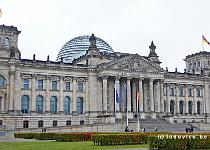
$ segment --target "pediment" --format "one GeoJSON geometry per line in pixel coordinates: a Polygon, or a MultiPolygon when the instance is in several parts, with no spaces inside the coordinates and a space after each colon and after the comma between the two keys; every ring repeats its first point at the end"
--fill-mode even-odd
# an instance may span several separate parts
{"type": "Polygon", "coordinates": [[[101,69],[122,70],[132,71],[145,72],[162,72],[164,71],[161,67],[154,64],[152,62],[145,58],[137,54],[133,54],[110,62],[101,66],[101,69]]]}

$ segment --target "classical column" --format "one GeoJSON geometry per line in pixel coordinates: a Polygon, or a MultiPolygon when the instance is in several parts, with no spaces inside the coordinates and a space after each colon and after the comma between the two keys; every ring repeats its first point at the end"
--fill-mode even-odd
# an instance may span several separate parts
{"type": "Polygon", "coordinates": [[[14,111],[14,83],[15,75],[15,71],[9,71],[9,85],[10,83],[9,90],[9,111],[14,111]]]}
{"type": "Polygon", "coordinates": [[[131,78],[129,77],[127,77],[127,106],[128,112],[131,112],[131,88],[130,84],[131,78]]]}
{"type": "Polygon", "coordinates": [[[184,98],[185,102],[184,101],[185,104],[185,110],[184,114],[188,114],[188,87],[186,83],[185,88],[185,100],[184,98]]]}
{"type": "Polygon", "coordinates": [[[177,115],[180,114],[179,107],[179,86],[177,82],[176,87],[176,113],[177,115]]]}
{"type": "Polygon", "coordinates": [[[72,105],[73,105],[72,107],[73,111],[72,109],[72,114],[77,114],[77,81],[76,77],[73,77],[73,90],[72,101],[72,105]]]}
{"type": "Polygon", "coordinates": [[[170,97],[169,99],[170,93],[170,84],[168,83],[166,83],[166,97],[167,109],[167,113],[170,114],[171,113],[170,110],[170,97]]]}
{"type": "Polygon", "coordinates": [[[157,96],[155,104],[156,102],[155,106],[156,104],[156,110],[154,111],[160,113],[160,109],[161,105],[160,107],[161,102],[160,104],[161,99],[160,95],[161,97],[161,92],[160,94],[161,90],[161,86],[160,79],[157,83],[157,88],[156,89],[157,95],[156,93],[157,96]]]}
{"type": "Polygon", "coordinates": [[[31,113],[36,112],[36,76],[34,75],[32,75],[31,84],[31,113]]]}
{"type": "Polygon", "coordinates": [[[136,82],[134,79],[132,82],[132,100],[133,108],[133,112],[137,112],[136,109],[136,82]]]}
{"type": "Polygon", "coordinates": [[[64,77],[62,76],[60,76],[59,89],[59,114],[63,114],[64,112],[64,98],[63,100],[64,94],[63,92],[64,88],[64,79],[63,81],[64,77]]]}
{"type": "Polygon", "coordinates": [[[149,86],[150,90],[150,109],[151,113],[154,113],[154,88],[153,83],[154,79],[150,78],[150,88],[149,86]]]}
{"type": "Polygon", "coordinates": [[[90,112],[89,98],[89,90],[88,83],[88,79],[84,80],[87,82],[85,82],[86,84],[85,88],[85,92],[86,106],[86,112],[90,112]]]}
{"type": "Polygon", "coordinates": [[[120,86],[119,77],[116,77],[115,80],[115,85],[116,85],[115,89],[116,87],[115,92],[115,106],[116,112],[120,112],[120,94],[119,96],[120,92],[120,86]],[[116,94],[118,94],[118,102],[117,99],[116,94]]]}
{"type": "Polygon", "coordinates": [[[2,97],[0,97],[0,104],[1,108],[0,109],[0,113],[4,112],[4,101],[5,95],[2,95],[2,97]]]}
{"type": "Polygon", "coordinates": [[[193,93],[194,93],[193,97],[193,101],[194,107],[192,107],[192,111],[194,115],[195,114],[196,116],[197,112],[197,103],[196,98],[197,94],[196,89],[196,85],[194,85],[193,90],[194,90],[193,93]]]}
{"type": "Polygon", "coordinates": [[[103,95],[102,93],[103,97],[103,111],[106,112],[107,112],[107,78],[109,77],[106,76],[101,77],[103,78],[103,95]]]}
{"type": "MultiPolygon", "coordinates": [[[[139,79],[139,98],[140,96],[139,104],[138,105],[140,106],[138,106],[140,110],[139,110],[142,114],[144,111],[144,105],[143,92],[143,87],[142,80],[144,79],[140,78],[139,79]]],[[[137,109],[138,109],[138,108],[137,107],[137,109]]]]}
{"type": "Polygon", "coordinates": [[[163,113],[164,113],[164,104],[165,106],[164,101],[164,85],[162,84],[164,84],[163,80],[160,80],[160,112],[163,113]]]}
{"type": "Polygon", "coordinates": [[[50,111],[50,76],[46,76],[46,93],[45,97],[46,95],[45,102],[45,113],[49,113],[50,111]]]}

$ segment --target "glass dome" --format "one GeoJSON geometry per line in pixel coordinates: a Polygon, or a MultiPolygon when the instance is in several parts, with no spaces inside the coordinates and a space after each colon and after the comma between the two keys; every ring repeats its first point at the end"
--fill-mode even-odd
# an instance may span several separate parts
{"type": "MultiPolygon", "coordinates": [[[[68,63],[70,63],[75,59],[81,56],[86,54],[86,52],[88,49],[90,44],[89,39],[92,36],[87,35],[85,36],[80,36],[73,39],[67,42],[62,48],[57,56],[56,61],[61,61],[61,58],[63,58],[63,62],[68,63]]],[[[109,53],[113,53],[114,52],[110,45],[102,39],[96,37],[96,43],[97,47],[99,50],[99,52],[109,53]]]]}

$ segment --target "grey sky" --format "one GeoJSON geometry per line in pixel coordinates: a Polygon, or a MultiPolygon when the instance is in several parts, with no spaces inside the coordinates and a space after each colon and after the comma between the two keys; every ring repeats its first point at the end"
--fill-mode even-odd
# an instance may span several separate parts
{"type": "MultiPolygon", "coordinates": [[[[19,37],[19,48],[22,54],[22,58],[28,58],[32,59],[33,54],[36,54],[37,59],[46,60],[48,53],[51,60],[55,60],[58,53],[64,44],[73,38],[81,35],[85,35],[93,33],[97,36],[105,40],[115,51],[135,53],[142,55],[149,55],[149,46],[152,40],[157,47],[156,51],[159,56],[163,68],[168,66],[170,71],[174,71],[174,67],[178,67],[178,71],[183,71],[185,65],[183,60],[186,55],[202,51],[202,34],[210,41],[210,0],[1,0],[0,5],[2,12],[2,16],[0,19],[0,24],[11,25],[17,26],[22,32],[19,37]]],[[[210,51],[210,46],[204,45],[205,51],[210,51]]]]}

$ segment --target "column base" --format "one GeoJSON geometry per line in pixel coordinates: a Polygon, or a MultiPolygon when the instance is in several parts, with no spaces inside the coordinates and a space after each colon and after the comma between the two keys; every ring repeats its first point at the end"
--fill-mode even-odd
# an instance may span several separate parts
{"type": "Polygon", "coordinates": [[[128,112],[128,117],[129,119],[133,119],[134,118],[133,113],[134,112],[128,112]]]}
{"type": "Polygon", "coordinates": [[[140,112],[140,119],[146,119],[146,116],[144,112],[140,112]]]}
{"type": "Polygon", "coordinates": [[[50,113],[50,111],[46,111],[43,113],[49,115],[50,113]]]}
{"type": "Polygon", "coordinates": [[[72,111],[72,115],[75,116],[79,114],[75,111],[72,111]]]}
{"type": "Polygon", "coordinates": [[[150,117],[151,115],[151,119],[156,119],[157,117],[156,113],[152,112],[151,113],[150,117]]]}
{"type": "Polygon", "coordinates": [[[122,119],[122,113],[120,112],[116,112],[115,117],[118,119],[122,119]]]}
{"type": "Polygon", "coordinates": [[[33,115],[37,114],[36,111],[30,111],[30,114],[33,115]]]}
{"type": "Polygon", "coordinates": [[[64,111],[59,111],[58,114],[60,115],[64,115],[64,111]]]}

